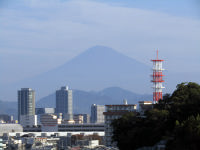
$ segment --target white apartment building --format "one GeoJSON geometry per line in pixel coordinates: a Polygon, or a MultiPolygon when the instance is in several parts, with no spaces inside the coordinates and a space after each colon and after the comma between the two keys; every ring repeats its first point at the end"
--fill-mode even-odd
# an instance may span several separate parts
{"type": "Polygon", "coordinates": [[[112,121],[115,119],[117,119],[121,117],[128,112],[136,112],[137,105],[133,104],[127,104],[127,102],[125,99],[124,104],[114,105],[106,105],[106,112],[104,112],[105,118],[105,142],[106,146],[115,146],[116,144],[117,143],[112,143],[112,138],[111,140],[113,133],[113,129],[111,125],[112,121]]]}

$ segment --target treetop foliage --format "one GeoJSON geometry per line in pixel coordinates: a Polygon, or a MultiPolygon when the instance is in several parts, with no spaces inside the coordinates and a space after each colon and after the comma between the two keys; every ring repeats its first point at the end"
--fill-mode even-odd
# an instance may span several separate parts
{"type": "Polygon", "coordinates": [[[130,113],[127,114],[121,118],[113,121],[112,125],[114,130],[113,133],[113,141],[116,141],[120,149],[133,150],[142,147],[150,147],[155,145],[162,140],[167,141],[166,149],[175,150],[196,150],[200,145],[200,90],[200,85],[196,83],[192,82],[178,84],[175,90],[172,94],[167,94],[163,96],[163,100],[160,100],[159,103],[154,105],[152,110],[146,112],[144,117],[130,113]],[[194,145],[191,147],[190,145],[194,145]]]}

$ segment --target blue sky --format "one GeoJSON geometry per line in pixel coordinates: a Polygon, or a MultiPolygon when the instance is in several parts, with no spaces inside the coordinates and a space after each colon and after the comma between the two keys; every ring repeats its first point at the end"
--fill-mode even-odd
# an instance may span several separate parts
{"type": "Polygon", "coordinates": [[[5,85],[31,77],[56,67],[71,59],[90,47],[97,45],[102,45],[111,47],[122,53],[147,64],[151,65],[150,59],[155,57],[155,50],[159,49],[161,57],[166,60],[165,66],[169,71],[178,72],[191,72],[193,73],[200,72],[197,68],[200,68],[200,2],[196,0],[106,0],[17,0],[0,0],[0,62],[1,76],[0,81],[1,85],[5,85]]]}
{"type": "Polygon", "coordinates": [[[110,2],[110,4],[118,4],[122,6],[133,8],[137,8],[151,10],[158,11],[166,13],[173,15],[179,16],[190,17],[199,18],[199,12],[200,2],[197,0],[124,0],[126,1],[118,0],[108,0],[110,1],[104,0],[97,0],[100,2],[104,1],[105,2],[110,2]]]}

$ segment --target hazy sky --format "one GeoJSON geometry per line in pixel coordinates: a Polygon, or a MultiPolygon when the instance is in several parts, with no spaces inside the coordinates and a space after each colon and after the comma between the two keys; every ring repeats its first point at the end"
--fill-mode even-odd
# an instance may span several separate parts
{"type": "Polygon", "coordinates": [[[18,81],[39,74],[64,63],[89,48],[96,45],[102,45],[111,47],[122,53],[147,64],[151,65],[150,59],[155,58],[155,50],[159,49],[161,57],[166,60],[164,66],[169,70],[175,72],[200,72],[200,3],[196,0],[13,0],[0,0],[0,77],[0,84],[2,85],[18,81]]]}

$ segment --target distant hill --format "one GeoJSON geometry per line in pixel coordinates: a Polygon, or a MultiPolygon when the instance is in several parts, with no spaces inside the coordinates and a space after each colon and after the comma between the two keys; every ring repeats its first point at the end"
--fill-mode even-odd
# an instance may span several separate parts
{"type": "MultiPolygon", "coordinates": [[[[147,95],[149,94],[143,95],[137,94],[127,90],[117,87],[110,87],[97,92],[92,91],[88,91],[90,92],[79,90],[73,90],[73,112],[76,113],[90,113],[90,110],[91,104],[98,104],[102,105],[109,104],[121,104],[123,101],[123,99],[127,99],[129,104],[137,104],[138,101],[143,100],[152,100],[152,95],[147,95]]],[[[17,102],[10,102],[0,101],[0,114],[6,114],[13,115],[17,120],[17,102]]],[[[36,102],[36,107],[55,107],[55,93],[52,93],[36,102]]]]}
{"type": "MultiPolygon", "coordinates": [[[[79,55],[68,61],[62,65],[39,75],[19,82],[14,84],[4,85],[0,84],[1,90],[1,99],[8,101],[17,101],[16,92],[21,88],[28,87],[34,89],[36,92],[36,101],[47,95],[54,92],[62,86],[68,86],[73,89],[78,89],[84,91],[91,91],[93,90],[98,91],[107,87],[113,87],[111,86],[119,87],[133,91],[136,93],[152,93],[152,86],[150,74],[152,74],[151,67],[139,62],[134,59],[122,54],[111,48],[103,46],[97,46],[90,48],[79,55]]],[[[167,67],[167,61],[163,64],[165,69],[164,74],[165,75],[164,80],[166,81],[163,85],[167,88],[162,91],[165,93],[167,92],[172,93],[176,86],[178,84],[182,82],[195,82],[199,83],[199,78],[200,74],[197,72],[183,72],[185,73],[177,72],[171,72],[170,68],[167,67]]],[[[152,64],[149,60],[149,64],[152,65],[152,64]]],[[[26,68],[29,69],[31,72],[31,68],[26,68]]]]}
{"type": "Polygon", "coordinates": [[[10,102],[0,101],[0,114],[4,114],[13,115],[17,120],[17,102],[10,102]]]}
{"type": "MultiPolygon", "coordinates": [[[[92,92],[94,91],[89,92],[78,90],[73,90],[73,107],[74,113],[90,113],[90,108],[92,104],[98,104],[102,105],[109,104],[121,104],[123,101],[123,99],[127,99],[129,104],[137,104],[138,101],[143,100],[152,100],[152,96],[147,94],[148,95],[143,95],[137,94],[127,90],[117,87],[110,87],[98,92],[92,92]]],[[[37,102],[37,107],[55,107],[55,93],[52,94],[41,99],[37,102]]]]}
{"type": "MultiPolygon", "coordinates": [[[[60,66],[47,72],[43,73],[39,75],[20,82],[14,85],[8,86],[9,90],[8,98],[10,95],[10,93],[14,93],[18,90],[23,87],[30,87],[36,91],[36,98],[39,99],[58,89],[62,86],[68,85],[70,87],[74,89],[79,89],[84,91],[105,89],[103,88],[114,86],[120,87],[134,91],[137,93],[150,93],[151,91],[150,75],[151,71],[150,67],[118,52],[110,48],[102,46],[95,46],[85,51],[71,60],[60,66]]],[[[15,94],[13,99],[16,98],[16,94],[15,94]]]]}

